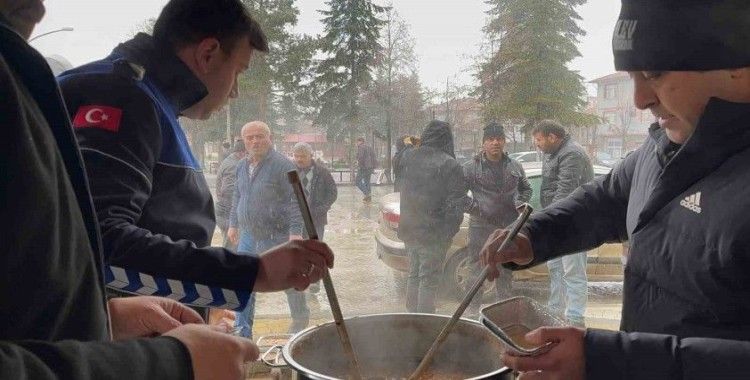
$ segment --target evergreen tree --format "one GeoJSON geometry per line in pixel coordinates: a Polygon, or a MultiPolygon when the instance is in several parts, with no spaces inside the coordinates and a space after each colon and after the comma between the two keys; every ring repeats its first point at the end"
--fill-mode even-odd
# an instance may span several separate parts
{"type": "Polygon", "coordinates": [[[231,117],[239,123],[232,122],[235,133],[243,122],[253,120],[263,120],[276,132],[288,130],[301,118],[303,110],[298,106],[305,94],[303,83],[311,74],[312,59],[315,49],[315,41],[310,37],[291,33],[292,28],[297,24],[299,11],[294,0],[243,0],[244,4],[251,14],[260,24],[269,41],[270,52],[266,54],[257,54],[252,57],[249,70],[240,77],[240,97],[232,102],[231,117]]]}
{"type": "Polygon", "coordinates": [[[583,79],[578,73],[569,69],[566,65],[580,54],[575,44],[585,33],[576,23],[581,19],[575,8],[587,0],[486,0],[491,7],[488,13],[490,21],[484,30],[491,44],[489,56],[479,65],[478,76],[480,84],[477,92],[483,105],[484,118],[490,120],[504,120],[523,124],[526,131],[538,121],[544,119],[555,119],[566,125],[581,126],[595,122],[596,118],[581,112],[585,107],[586,95],[583,79]]]}
{"type": "Polygon", "coordinates": [[[385,158],[384,165],[387,180],[391,181],[390,171],[391,165],[392,149],[394,138],[399,136],[398,131],[404,124],[395,124],[395,120],[422,123],[424,101],[413,102],[413,100],[422,100],[419,78],[417,74],[417,59],[415,53],[415,42],[409,30],[409,25],[401,18],[396,10],[390,4],[385,8],[384,23],[381,30],[380,43],[382,49],[375,67],[375,76],[374,83],[365,95],[365,115],[366,125],[370,126],[376,134],[383,139],[385,146],[385,158]]]}
{"type": "MultiPolygon", "coordinates": [[[[313,84],[319,93],[319,110],[314,124],[326,127],[329,138],[338,138],[348,133],[351,147],[361,121],[360,98],[364,91],[371,85],[373,78],[372,73],[382,48],[379,43],[380,29],[384,22],[377,17],[386,9],[374,4],[369,0],[329,0],[325,3],[329,9],[320,11],[323,16],[324,32],[320,47],[324,57],[318,66],[315,80],[313,84]]],[[[350,159],[352,151],[350,147],[350,159]]]]}

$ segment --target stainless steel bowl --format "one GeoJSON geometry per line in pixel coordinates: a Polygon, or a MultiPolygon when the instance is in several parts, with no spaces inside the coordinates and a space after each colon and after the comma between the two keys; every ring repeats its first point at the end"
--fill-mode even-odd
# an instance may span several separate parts
{"type": "Polygon", "coordinates": [[[497,336],[512,350],[518,355],[527,356],[540,355],[550,350],[554,344],[550,342],[540,346],[531,345],[523,339],[525,334],[540,327],[547,326],[557,327],[565,326],[565,322],[544,306],[530,298],[520,296],[504,300],[485,307],[480,312],[480,322],[497,336]]]}
{"type": "MultiPolygon", "coordinates": [[[[403,313],[399,314],[381,314],[352,317],[345,320],[348,331],[365,379],[405,379],[413,372],[439,332],[450,317],[428,314],[403,313]]],[[[512,371],[503,365],[501,358],[504,347],[500,340],[478,323],[467,319],[461,319],[438,352],[429,371],[434,379],[512,379],[512,371]]],[[[303,379],[330,380],[347,378],[348,364],[333,321],[309,328],[297,334],[285,345],[272,348],[262,356],[265,363],[275,367],[282,366],[270,358],[281,350],[284,362],[296,371],[297,378],[303,379]]]]}

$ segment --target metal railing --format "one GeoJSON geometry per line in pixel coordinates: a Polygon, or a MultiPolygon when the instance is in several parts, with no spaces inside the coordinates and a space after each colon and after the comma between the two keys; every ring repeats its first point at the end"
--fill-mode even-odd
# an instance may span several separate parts
{"type": "MultiPolygon", "coordinates": [[[[335,182],[339,185],[353,185],[356,174],[356,170],[353,174],[349,169],[340,169],[338,170],[330,170],[335,182]]],[[[387,180],[384,169],[375,169],[371,177],[371,184],[376,185],[383,185],[387,184],[387,180]]]]}

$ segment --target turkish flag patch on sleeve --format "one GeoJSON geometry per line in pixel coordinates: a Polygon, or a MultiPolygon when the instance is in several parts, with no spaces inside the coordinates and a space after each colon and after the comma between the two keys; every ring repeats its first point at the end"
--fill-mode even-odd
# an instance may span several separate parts
{"type": "Polygon", "coordinates": [[[122,114],[122,110],[121,109],[108,106],[94,105],[80,106],[73,120],[73,126],[76,128],[97,128],[106,130],[111,132],[115,132],[119,131],[122,114]]]}

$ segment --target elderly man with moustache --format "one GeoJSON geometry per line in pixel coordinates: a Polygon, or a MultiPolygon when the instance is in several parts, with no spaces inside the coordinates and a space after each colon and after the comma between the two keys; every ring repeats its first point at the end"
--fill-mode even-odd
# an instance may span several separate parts
{"type": "MultiPolygon", "coordinates": [[[[289,241],[302,239],[303,222],[300,211],[287,177],[287,172],[297,169],[292,162],[273,148],[271,132],[267,124],[260,121],[253,121],[242,127],[241,134],[248,156],[238,163],[236,184],[230,216],[230,227],[228,234],[231,240],[238,244],[238,252],[243,255],[255,255],[289,241]]],[[[309,322],[309,312],[302,289],[297,290],[289,289],[286,293],[292,318],[292,323],[288,331],[296,332],[306,328],[309,322]]],[[[241,336],[252,337],[255,297],[253,293],[246,308],[237,314],[236,324],[241,330],[241,336]]]]}

